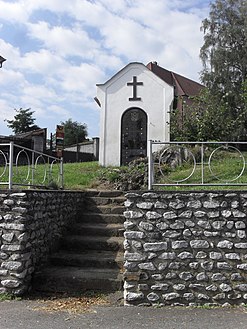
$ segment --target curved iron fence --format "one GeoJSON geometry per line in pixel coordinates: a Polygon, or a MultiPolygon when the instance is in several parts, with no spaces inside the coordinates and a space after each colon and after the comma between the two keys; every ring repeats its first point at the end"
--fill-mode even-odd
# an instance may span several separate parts
{"type": "Polygon", "coordinates": [[[12,142],[10,143],[0,144],[0,185],[7,186],[10,190],[15,186],[44,187],[52,187],[63,188],[63,160],[40,152],[17,145],[12,142]]]}
{"type": "Polygon", "coordinates": [[[149,165],[148,188],[151,189],[155,186],[197,186],[201,185],[206,186],[247,186],[247,175],[245,171],[246,167],[247,147],[247,142],[169,142],[149,141],[148,146],[148,161],[149,165]]]}

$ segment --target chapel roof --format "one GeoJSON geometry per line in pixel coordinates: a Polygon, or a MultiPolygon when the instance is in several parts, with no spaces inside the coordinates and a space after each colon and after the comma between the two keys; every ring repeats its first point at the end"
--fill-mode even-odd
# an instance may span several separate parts
{"type": "Polygon", "coordinates": [[[169,71],[161,67],[156,63],[158,62],[151,62],[147,64],[147,68],[149,69],[155,74],[163,80],[170,85],[174,86],[175,90],[175,95],[178,96],[194,96],[199,94],[200,90],[204,88],[204,86],[203,85],[183,76],[171,71],[169,71]]]}

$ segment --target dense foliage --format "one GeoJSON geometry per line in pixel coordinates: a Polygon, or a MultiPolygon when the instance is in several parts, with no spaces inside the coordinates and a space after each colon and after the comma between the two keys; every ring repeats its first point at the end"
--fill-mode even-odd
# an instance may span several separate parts
{"type": "Polygon", "coordinates": [[[246,140],[247,134],[247,69],[247,4],[246,0],[216,0],[211,3],[209,17],[203,20],[202,25],[202,30],[204,34],[204,43],[200,51],[200,56],[203,66],[203,70],[201,73],[201,80],[206,88],[199,96],[194,99],[193,105],[189,107],[184,103],[184,111],[183,122],[175,126],[174,124],[178,118],[176,111],[172,114],[171,121],[171,136],[173,139],[204,140],[246,140]]]}
{"type": "Polygon", "coordinates": [[[15,134],[22,133],[38,129],[40,128],[36,125],[34,125],[34,121],[37,120],[32,117],[35,111],[30,111],[32,110],[30,108],[26,109],[19,108],[21,109],[15,109],[15,110],[17,114],[15,115],[13,120],[5,120],[8,124],[7,126],[12,129],[12,130],[15,134]]]}
{"type": "Polygon", "coordinates": [[[64,145],[66,146],[79,143],[85,141],[86,138],[88,134],[87,131],[87,126],[84,122],[84,124],[79,123],[76,121],[72,121],[72,119],[71,118],[60,124],[64,126],[65,133],[64,140],[64,145]]]}

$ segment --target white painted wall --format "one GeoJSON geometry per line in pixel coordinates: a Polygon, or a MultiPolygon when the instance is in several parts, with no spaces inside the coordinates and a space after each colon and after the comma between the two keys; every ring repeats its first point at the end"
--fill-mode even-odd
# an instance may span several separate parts
{"type": "Polygon", "coordinates": [[[128,109],[132,107],[136,107],[140,108],[146,112],[148,120],[147,129],[147,139],[158,140],[169,140],[169,116],[170,107],[174,97],[174,92],[173,87],[169,85],[159,78],[144,65],[140,63],[130,63],[104,84],[97,85],[97,97],[101,104],[100,137],[100,142],[99,163],[103,166],[119,166],[121,158],[121,122],[122,114],[128,109]],[[132,97],[133,86],[127,86],[127,82],[132,82],[134,76],[136,76],[138,82],[143,82],[143,86],[137,86],[137,97],[141,97],[141,101],[129,101],[129,97],[132,97]]]}

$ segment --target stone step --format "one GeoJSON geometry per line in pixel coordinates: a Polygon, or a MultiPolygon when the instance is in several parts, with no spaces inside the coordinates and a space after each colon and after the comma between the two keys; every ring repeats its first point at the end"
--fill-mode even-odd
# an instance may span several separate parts
{"type": "Polygon", "coordinates": [[[74,267],[69,266],[65,267],[55,266],[50,266],[45,268],[41,271],[36,273],[33,283],[33,291],[52,292],[62,292],[72,294],[81,294],[86,291],[90,290],[104,292],[111,292],[123,289],[122,288],[122,284],[123,278],[122,273],[119,273],[119,269],[90,268],[74,267]]]}
{"type": "Polygon", "coordinates": [[[120,205],[114,205],[116,206],[110,205],[100,205],[100,206],[89,204],[91,205],[85,205],[85,210],[86,208],[87,212],[99,213],[110,214],[123,214],[124,210],[125,212],[125,207],[120,205]]]}
{"type": "Polygon", "coordinates": [[[109,223],[111,224],[105,223],[96,223],[98,224],[87,222],[89,223],[75,223],[69,230],[69,234],[75,234],[83,236],[88,235],[93,236],[91,235],[100,236],[123,236],[124,228],[122,224],[114,223],[109,223]]]}
{"type": "Polygon", "coordinates": [[[85,192],[85,197],[106,197],[111,198],[124,196],[124,192],[117,190],[101,190],[91,189],[87,189],[85,192]]]}
{"type": "Polygon", "coordinates": [[[123,252],[101,251],[92,251],[92,250],[79,253],[69,253],[68,251],[64,251],[60,250],[60,252],[55,253],[51,256],[50,263],[54,266],[69,266],[82,267],[86,268],[89,267],[110,269],[112,268],[119,269],[123,270],[123,265],[124,257],[123,252]]]}
{"type": "Polygon", "coordinates": [[[126,200],[126,198],[122,196],[112,198],[110,197],[92,196],[94,197],[86,197],[85,199],[85,203],[88,208],[90,205],[95,206],[95,205],[99,206],[106,205],[112,205],[110,206],[117,205],[124,205],[124,203],[126,200]]]}
{"type": "Polygon", "coordinates": [[[125,220],[123,215],[119,214],[106,214],[100,213],[84,212],[77,218],[77,222],[84,223],[88,222],[93,223],[121,223],[123,224],[125,220]]]}
{"type": "Polygon", "coordinates": [[[61,249],[66,250],[72,251],[72,250],[76,251],[95,250],[110,250],[114,251],[123,250],[123,241],[124,241],[123,237],[118,237],[96,236],[88,236],[74,235],[70,235],[65,237],[64,237],[61,242],[61,249]]]}

